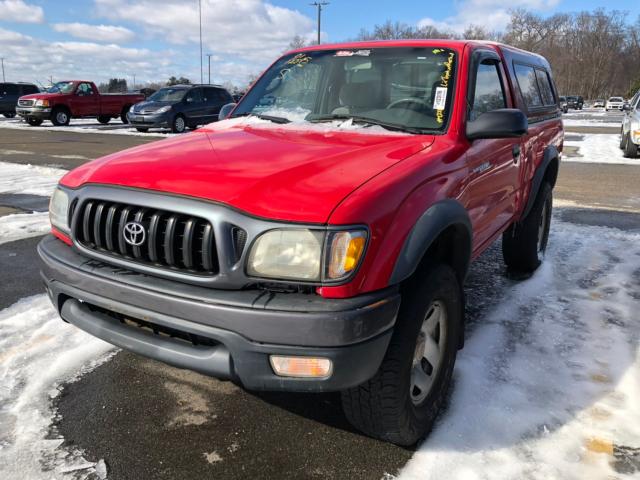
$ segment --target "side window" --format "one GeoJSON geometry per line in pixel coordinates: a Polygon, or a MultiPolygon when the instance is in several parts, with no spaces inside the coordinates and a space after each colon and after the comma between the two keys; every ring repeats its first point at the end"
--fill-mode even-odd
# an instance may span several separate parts
{"type": "Polygon", "coordinates": [[[83,95],[85,96],[89,95],[93,95],[93,91],[91,85],[87,83],[82,83],[78,85],[77,92],[79,95],[83,95]]]}
{"type": "Polygon", "coordinates": [[[38,91],[36,87],[32,85],[24,85],[22,88],[22,95],[27,95],[31,94],[38,93],[38,91]]]}
{"type": "Polygon", "coordinates": [[[498,65],[495,61],[483,61],[478,67],[472,105],[469,115],[469,120],[474,121],[480,114],[506,107],[506,101],[498,65]]]}
{"type": "Polygon", "coordinates": [[[202,98],[202,89],[200,88],[194,88],[187,93],[186,100],[189,103],[200,103],[203,101],[202,98]]]}
{"type": "Polygon", "coordinates": [[[635,107],[635,109],[640,110],[640,90],[637,94],[636,92],[635,101],[635,103],[631,102],[632,107],[635,107]]]}
{"type": "MultiPolygon", "coordinates": [[[[544,105],[548,106],[556,104],[554,97],[548,73],[541,69],[535,69],[537,81],[544,105]]],[[[579,97],[579,101],[582,101],[581,97],[579,97]]]]}
{"type": "Polygon", "coordinates": [[[0,88],[0,94],[8,96],[19,95],[19,93],[18,86],[14,84],[3,84],[0,88]]]}
{"type": "Polygon", "coordinates": [[[535,70],[533,67],[519,64],[514,64],[517,81],[525,103],[527,107],[539,107],[543,106],[543,102],[537,83],[535,70]]]}

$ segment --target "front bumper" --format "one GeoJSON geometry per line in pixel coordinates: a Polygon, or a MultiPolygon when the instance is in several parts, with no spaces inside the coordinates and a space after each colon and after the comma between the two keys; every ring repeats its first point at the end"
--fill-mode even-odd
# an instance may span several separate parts
{"type": "Polygon", "coordinates": [[[51,115],[51,108],[33,107],[16,107],[16,111],[17,115],[26,119],[29,118],[33,118],[45,120],[49,119],[51,115]]]}
{"type": "Polygon", "coordinates": [[[215,377],[233,380],[252,390],[307,391],[338,391],[360,384],[375,374],[387,349],[400,303],[399,291],[394,288],[349,299],[323,299],[315,295],[292,293],[276,293],[259,290],[220,290],[184,284],[129,271],[86,258],[52,236],[46,236],[37,247],[42,263],[41,274],[52,302],[64,320],[114,345],[183,368],[191,369],[215,377]],[[274,354],[292,356],[313,356],[330,358],[333,363],[333,374],[327,379],[303,379],[276,376],[270,367],[269,356],[274,354]],[[165,335],[132,325],[125,319],[136,319],[164,330],[165,335]],[[202,339],[208,342],[192,342],[166,335],[166,329],[202,339]]]}
{"type": "Polygon", "coordinates": [[[147,114],[135,113],[130,110],[127,114],[127,118],[132,126],[140,128],[169,128],[171,125],[170,119],[171,115],[170,112],[167,112],[159,114],[147,114]]]}

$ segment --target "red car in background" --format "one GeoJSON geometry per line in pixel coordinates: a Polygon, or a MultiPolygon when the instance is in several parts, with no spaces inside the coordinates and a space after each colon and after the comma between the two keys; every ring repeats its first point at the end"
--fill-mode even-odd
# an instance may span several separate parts
{"type": "Polygon", "coordinates": [[[23,96],[18,101],[16,113],[23,118],[32,126],[40,126],[44,120],[50,120],[55,126],[63,126],[68,125],[72,117],[96,117],[101,124],[106,124],[113,118],[120,118],[123,123],[128,123],[126,115],[132,105],[145,99],[144,94],[101,94],[93,82],[81,80],[59,81],[51,87],[47,92],[23,96]]]}

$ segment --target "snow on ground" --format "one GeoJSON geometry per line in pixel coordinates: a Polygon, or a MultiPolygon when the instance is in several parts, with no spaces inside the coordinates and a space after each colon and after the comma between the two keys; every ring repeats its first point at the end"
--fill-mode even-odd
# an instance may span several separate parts
{"type": "Polygon", "coordinates": [[[616,471],[611,467],[616,461],[612,453],[621,454],[621,446],[640,447],[640,232],[630,233],[608,228],[577,226],[556,221],[553,226],[547,260],[532,278],[506,289],[499,305],[479,320],[459,355],[454,376],[454,387],[449,406],[434,430],[400,474],[400,480],[425,479],[467,480],[492,479],[606,479],[640,478],[640,471],[631,468],[626,475],[620,462],[616,471]]]}
{"type": "Polygon", "coordinates": [[[0,117],[0,128],[13,129],[28,129],[38,131],[57,131],[83,133],[93,133],[142,136],[153,136],[165,138],[176,135],[172,133],[168,130],[154,129],[148,132],[139,132],[133,127],[127,124],[123,124],[120,120],[113,120],[107,125],[100,124],[96,119],[90,118],[72,119],[69,126],[55,126],[47,121],[37,127],[32,127],[18,117],[11,119],[0,117]]]}
{"type": "Polygon", "coordinates": [[[50,229],[49,218],[48,212],[34,212],[36,213],[14,214],[0,217],[0,244],[9,242],[25,238],[41,235],[48,233],[50,229]]]}
{"type": "Polygon", "coordinates": [[[52,406],[52,399],[58,395],[60,386],[63,382],[70,381],[108,359],[113,347],[60,320],[46,295],[42,294],[22,299],[10,307],[0,312],[0,479],[53,479],[86,477],[91,474],[103,479],[106,473],[104,462],[92,463],[85,460],[80,451],[69,451],[60,446],[64,440],[48,433],[55,415],[52,406]]]}
{"type": "Polygon", "coordinates": [[[610,127],[621,128],[621,121],[606,121],[599,119],[583,119],[563,118],[563,123],[565,127],[610,127]]]}
{"type": "Polygon", "coordinates": [[[50,196],[52,192],[59,180],[67,171],[63,169],[26,165],[4,162],[0,162],[0,193],[17,193],[50,196]]]}
{"type": "Polygon", "coordinates": [[[624,157],[621,149],[619,148],[620,136],[616,134],[585,134],[581,140],[565,140],[564,145],[567,146],[578,147],[578,157],[563,156],[563,161],[568,162],[597,163],[619,164],[636,165],[640,166],[640,158],[633,159],[624,157]]]}

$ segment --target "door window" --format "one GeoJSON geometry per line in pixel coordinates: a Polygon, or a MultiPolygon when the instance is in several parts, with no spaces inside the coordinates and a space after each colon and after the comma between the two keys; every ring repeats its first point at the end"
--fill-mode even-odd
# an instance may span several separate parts
{"type": "MultiPolygon", "coordinates": [[[[539,69],[535,69],[535,71],[540,92],[545,106],[554,105],[556,104],[550,82],[548,74],[546,71],[539,69]]],[[[577,100],[580,104],[583,102],[582,98],[578,96],[577,100]]]]}
{"type": "Polygon", "coordinates": [[[202,89],[198,88],[196,88],[189,91],[186,96],[186,102],[192,104],[198,103],[202,103],[202,89]]]}
{"type": "Polygon", "coordinates": [[[499,109],[506,108],[506,100],[499,70],[498,63],[492,60],[485,60],[478,67],[471,109],[469,113],[469,120],[473,122],[480,114],[499,109]]]}
{"type": "Polygon", "coordinates": [[[82,96],[86,96],[93,95],[93,90],[90,84],[88,83],[80,83],[77,89],[77,94],[82,96]]]}
{"type": "Polygon", "coordinates": [[[17,95],[19,94],[17,85],[11,84],[0,84],[0,95],[5,96],[10,96],[17,95]]]}
{"type": "Polygon", "coordinates": [[[22,88],[22,94],[25,95],[31,94],[38,93],[38,88],[32,85],[24,85],[22,88]]]}

